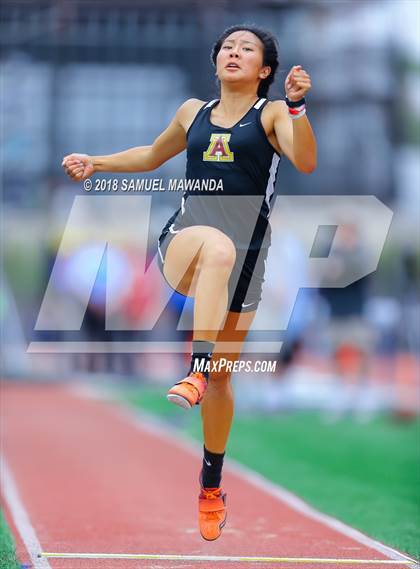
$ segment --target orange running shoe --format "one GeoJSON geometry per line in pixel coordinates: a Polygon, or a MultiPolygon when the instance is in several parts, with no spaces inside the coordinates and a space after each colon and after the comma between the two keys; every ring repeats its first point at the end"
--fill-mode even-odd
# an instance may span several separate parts
{"type": "Polygon", "coordinates": [[[199,527],[201,536],[208,541],[213,541],[220,537],[222,529],[226,523],[227,514],[226,505],[226,493],[223,492],[221,488],[202,488],[199,497],[199,527]]]}
{"type": "Polygon", "coordinates": [[[190,409],[194,405],[199,404],[202,399],[207,386],[207,381],[204,375],[200,372],[189,373],[188,376],[175,384],[168,392],[167,399],[171,402],[186,409],[190,409]]]}

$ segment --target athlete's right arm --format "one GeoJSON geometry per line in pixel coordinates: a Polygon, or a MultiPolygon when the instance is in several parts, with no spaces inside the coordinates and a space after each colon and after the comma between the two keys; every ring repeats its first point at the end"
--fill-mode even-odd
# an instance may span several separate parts
{"type": "Polygon", "coordinates": [[[85,154],[73,153],[63,158],[62,165],[66,172],[73,180],[78,181],[86,179],[96,172],[146,172],[157,168],[169,159],[183,151],[186,147],[186,133],[195,115],[203,102],[196,99],[189,99],[179,107],[174,118],[169,125],[156,139],[151,146],[134,147],[118,153],[101,156],[92,156],[85,154]]]}

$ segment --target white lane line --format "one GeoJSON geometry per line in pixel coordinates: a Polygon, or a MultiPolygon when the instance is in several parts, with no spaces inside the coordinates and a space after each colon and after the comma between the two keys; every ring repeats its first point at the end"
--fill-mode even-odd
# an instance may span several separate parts
{"type": "Polygon", "coordinates": [[[52,569],[46,558],[39,558],[38,555],[42,549],[27,512],[20,497],[17,487],[4,455],[0,456],[0,479],[2,488],[2,492],[11,514],[15,525],[27,550],[35,569],[52,569]]]}
{"type": "Polygon", "coordinates": [[[415,560],[408,556],[378,541],[371,538],[357,530],[334,518],[317,510],[292,493],[266,479],[261,475],[239,464],[234,461],[233,470],[239,475],[255,486],[263,490],[305,516],[317,521],[365,546],[375,550],[392,559],[398,561],[407,561],[416,564],[415,560]]]}
{"type": "MultiPolygon", "coordinates": [[[[379,552],[391,559],[399,561],[404,560],[414,563],[414,567],[418,567],[416,560],[378,541],[371,538],[357,530],[334,518],[317,510],[290,492],[243,465],[232,459],[227,459],[225,463],[226,469],[247,481],[247,482],[289,506],[296,511],[346,536],[363,545],[379,552]]],[[[155,417],[144,412],[132,411],[122,406],[118,410],[118,414],[126,418],[139,429],[147,432],[167,442],[174,444],[193,455],[202,458],[202,446],[177,432],[176,437],[166,424],[155,417]]]]}
{"type": "Polygon", "coordinates": [[[325,564],[388,565],[409,565],[411,562],[407,560],[398,560],[371,559],[367,560],[363,559],[303,558],[273,557],[226,556],[190,555],[168,554],[151,554],[117,553],[94,553],[42,552],[39,556],[52,558],[71,559],[120,559],[143,560],[162,560],[195,561],[229,562],[276,563],[307,564],[325,564]]]}

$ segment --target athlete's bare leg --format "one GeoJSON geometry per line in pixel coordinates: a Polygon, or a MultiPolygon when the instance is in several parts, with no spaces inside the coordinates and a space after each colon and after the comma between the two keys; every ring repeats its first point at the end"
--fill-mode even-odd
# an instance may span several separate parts
{"type": "MultiPolygon", "coordinates": [[[[201,405],[201,410],[204,440],[204,444],[207,450],[214,453],[223,453],[225,450],[233,418],[234,406],[231,378],[232,372],[223,367],[220,371],[210,374],[210,380],[201,405]]],[[[252,312],[242,313],[229,312],[223,328],[219,333],[212,360],[217,364],[221,357],[233,363],[239,359],[242,345],[257,311],[252,312]],[[235,342],[230,353],[225,352],[227,342],[235,342]],[[238,328],[244,329],[236,330],[235,329],[240,318],[238,328]]]]}
{"type": "Polygon", "coordinates": [[[206,226],[193,226],[181,230],[172,240],[168,247],[165,258],[164,269],[165,277],[174,289],[187,296],[195,297],[194,310],[194,325],[193,340],[205,340],[215,343],[218,332],[221,327],[227,311],[228,293],[228,281],[236,259],[236,251],[231,239],[217,229],[206,226]]]}

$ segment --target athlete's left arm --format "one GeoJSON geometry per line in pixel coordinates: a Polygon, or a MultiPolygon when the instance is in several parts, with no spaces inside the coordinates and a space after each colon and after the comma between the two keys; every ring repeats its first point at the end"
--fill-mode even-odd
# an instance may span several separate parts
{"type": "MultiPolygon", "coordinates": [[[[292,120],[286,103],[282,101],[273,102],[274,120],[274,131],[279,145],[283,152],[300,172],[310,173],[315,170],[317,163],[317,147],[315,137],[307,115],[305,114],[299,118],[292,120]]],[[[309,75],[299,66],[294,66],[289,73],[285,82],[285,88],[287,97],[292,101],[297,101],[304,97],[311,87],[311,83],[309,75]]]]}

